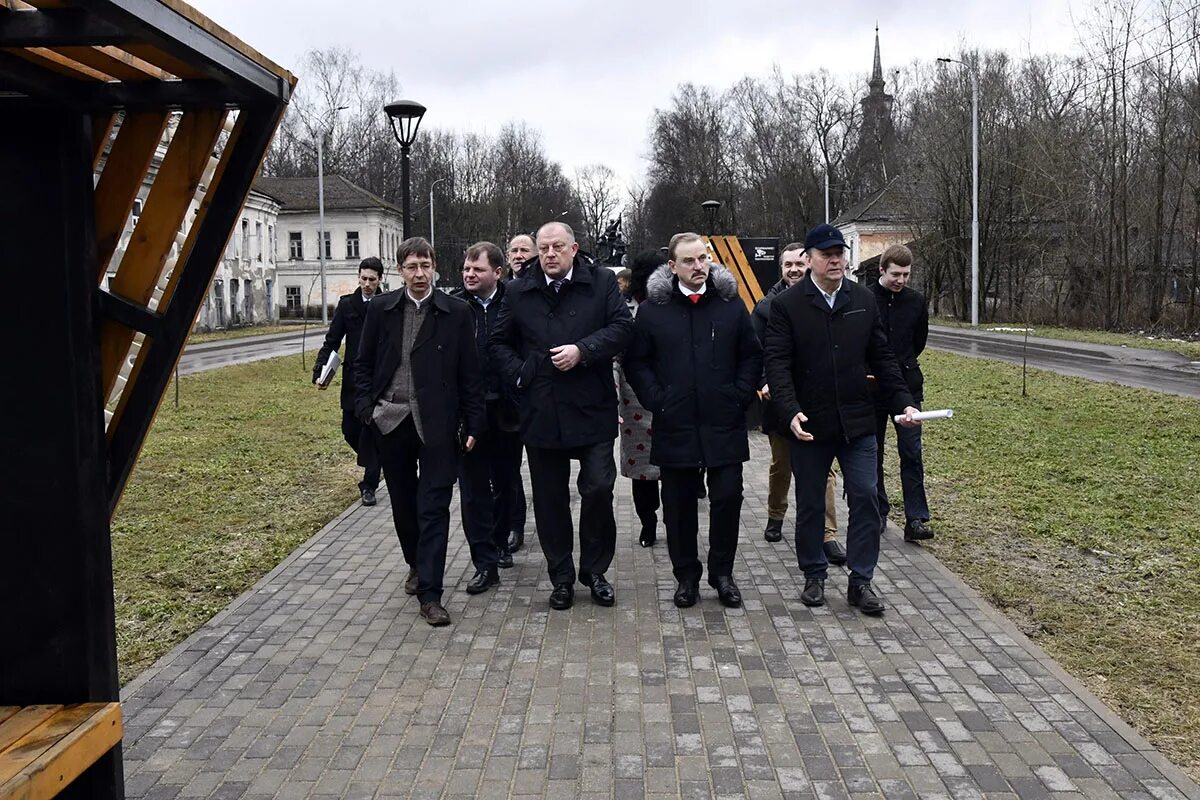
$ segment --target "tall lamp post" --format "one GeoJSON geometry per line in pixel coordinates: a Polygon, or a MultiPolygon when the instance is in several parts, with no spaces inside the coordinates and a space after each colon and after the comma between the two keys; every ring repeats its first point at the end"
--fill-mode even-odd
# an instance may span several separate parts
{"type": "Polygon", "coordinates": [[[709,199],[704,201],[699,205],[704,209],[710,236],[715,235],[718,213],[722,203],[718,200],[709,199]]]}
{"type": "Polygon", "coordinates": [[[319,237],[318,248],[321,295],[321,316],[323,326],[329,323],[328,315],[326,268],[326,241],[324,225],[323,159],[323,144],[327,129],[331,122],[330,117],[340,111],[345,110],[349,106],[341,106],[329,110],[322,120],[322,124],[317,140],[319,237]]]}
{"type": "Polygon", "coordinates": [[[978,127],[978,75],[975,66],[957,59],[940,57],[936,60],[943,63],[957,63],[967,68],[971,76],[972,99],[972,253],[971,276],[971,327],[979,327],[979,245],[978,218],[979,160],[978,127]]]}
{"type": "Polygon", "coordinates": [[[443,182],[448,179],[444,177],[436,180],[431,183],[429,193],[430,238],[430,245],[436,249],[435,230],[434,226],[435,222],[434,215],[434,188],[438,184],[443,182]]]}
{"type": "Polygon", "coordinates": [[[409,238],[411,221],[410,216],[410,168],[409,159],[411,147],[415,140],[420,123],[426,111],[425,105],[409,100],[400,100],[383,106],[389,118],[394,135],[400,145],[402,158],[401,171],[402,193],[402,222],[403,238],[409,238]]]}

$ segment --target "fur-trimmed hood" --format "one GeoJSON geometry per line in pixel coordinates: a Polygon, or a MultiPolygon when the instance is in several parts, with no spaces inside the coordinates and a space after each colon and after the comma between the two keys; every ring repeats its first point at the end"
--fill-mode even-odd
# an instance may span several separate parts
{"type": "MultiPolygon", "coordinates": [[[[664,264],[656,269],[647,282],[647,301],[664,306],[670,299],[672,293],[675,289],[675,278],[668,265],[664,264]]],[[[723,266],[714,262],[711,266],[708,280],[709,290],[715,290],[721,299],[729,301],[738,295],[736,278],[723,266]]]]}

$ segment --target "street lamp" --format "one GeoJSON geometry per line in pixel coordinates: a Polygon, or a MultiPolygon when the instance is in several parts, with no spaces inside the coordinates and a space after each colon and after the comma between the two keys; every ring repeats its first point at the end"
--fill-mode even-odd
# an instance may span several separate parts
{"type": "Polygon", "coordinates": [[[401,147],[402,163],[401,177],[402,187],[402,219],[403,238],[409,238],[410,228],[410,199],[409,156],[411,147],[415,140],[419,125],[426,111],[424,106],[416,102],[408,100],[400,100],[383,106],[389,118],[394,135],[401,147]]]}
{"type": "Polygon", "coordinates": [[[971,327],[978,327],[979,321],[979,246],[978,213],[979,161],[978,126],[978,74],[974,66],[958,59],[939,57],[936,61],[944,63],[957,63],[968,68],[971,77],[972,99],[972,253],[971,276],[971,327]]]}
{"type": "Polygon", "coordinates": [[[717,216],[722,203],[718,200],[710,200],[703,201],[700,205],[705,211],[710,236],[715,234],[717,222],[717,216]]]}
{"type": "Polygon", "coordinates": [[[430,235],[430,245],[436,249],[436,244],[434,232],[434,187],[438,184],[448,179],[444,177],[431,182],[429,196],[430,235]]]}
{"type": "Polygon", "coordinates": [[[348,106],[341,106],[329,110],[322,119],[322,124],[318,137],[317,146],[318,168],[318,192],[319,234],[318,251],[320,270],[321,298],[321,312],[322,324],[328,325],[328,312],[326,270],[324,215],[323,170],[323,144],[327,128],[331,123],[330,117],[340,111],[348,108],[348,106]]]}

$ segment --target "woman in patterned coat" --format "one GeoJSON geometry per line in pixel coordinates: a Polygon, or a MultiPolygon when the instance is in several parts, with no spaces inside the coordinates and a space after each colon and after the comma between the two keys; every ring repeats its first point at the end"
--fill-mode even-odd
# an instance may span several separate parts
{"type": "MultiPolygon", "coordinates": [[[[659,468],[649,462],[651,441],[652,415],[642,407],[624,375],[619,357],[614,363],[614,375],[619,396],[621,458],[620,467],[622,475],[631,479],[634,507],[641,523],[639,542],[642,547],[651,547],[656,543],[658,519],[657,513],[660,506],[659,468]]],[[[630,268],[630,285],[626,300],[632,314],[636,317],[638,305],[646,299],[646,284],[649,277],[660,265],[666,263],[665,259],[658,251],[648,251],[635,257],[630,268]]]]}

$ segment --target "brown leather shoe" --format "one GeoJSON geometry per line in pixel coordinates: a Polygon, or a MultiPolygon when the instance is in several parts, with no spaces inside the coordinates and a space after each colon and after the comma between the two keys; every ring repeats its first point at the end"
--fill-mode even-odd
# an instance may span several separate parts
{"type": "Polygon", "coordinates": [[[444,626],[451,624],[451,619],[447,611],[440,603],[431,601],[421,604],[419,615],[431,626],[444,626]]]}
{"type": "Polygon", "coordinates": [[[410,568],[404,585],[405,592],[409,595],[416,595],[418,591],[418,587],[419,581],[418,576],[415,570],[410,568]]]}

